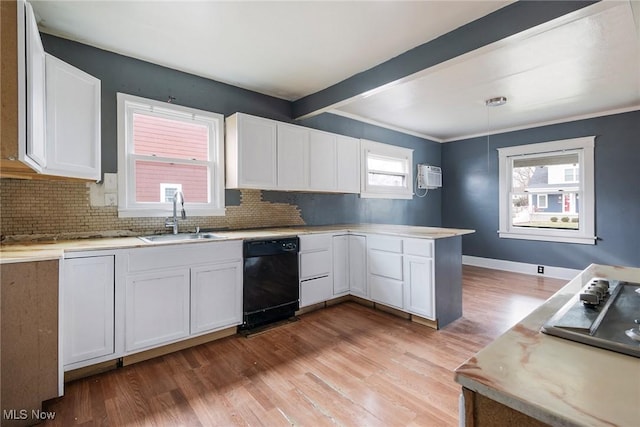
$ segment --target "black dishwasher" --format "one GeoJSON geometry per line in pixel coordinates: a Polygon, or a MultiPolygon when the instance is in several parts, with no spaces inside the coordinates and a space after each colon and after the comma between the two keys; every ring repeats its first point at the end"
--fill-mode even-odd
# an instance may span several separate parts
{"type": "Polygon", "coordinates": [[[298,263],[299,241],[297,236],[287,238],[244,241],[243,249],[244,258],[243,281],[243,324],[239,327],[243,332],[293,317],[299,308],[299,288],[298,263]]]}

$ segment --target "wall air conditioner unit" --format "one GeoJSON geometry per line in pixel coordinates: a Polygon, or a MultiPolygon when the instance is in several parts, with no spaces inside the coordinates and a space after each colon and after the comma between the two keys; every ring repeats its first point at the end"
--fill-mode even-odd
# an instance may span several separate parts
{"type": "Polygon", "coordinates": [[[432,166],[423,164],[418,164],[417,183],[418,189],[433,189],[442,187],[442,179],[441,168],[436,166],[432,166]]]}

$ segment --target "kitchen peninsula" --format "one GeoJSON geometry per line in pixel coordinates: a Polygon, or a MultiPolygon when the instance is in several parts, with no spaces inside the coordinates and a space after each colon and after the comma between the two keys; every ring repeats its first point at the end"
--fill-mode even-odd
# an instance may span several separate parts
{"type": "MultiPolygon", "coordinates": [[[[470,230],[379,224],[307,226],[214,232],[215,238],[148,243],[137,237],[99,238],[47,241],[6,243],[0,246],[0,263],[9,270],[45,266],[48,281],[30,280],[31,276],[2,274],[2,303],[16,307],[31,306],[30,300],[46,294],[52,316],[45,327],[50,338],[60,334],[45,351],[49,359],[58,361],[58,366],[51,366],[45,374],[54,381],[58,377],[58,394],[63,395],[63,373],[118,361],[127,364],[234,334],[243,317],[241,300],[242,292],[242,240],[297,236],[303,241],[305,237],[322,236],[328,247],[302,247],[300,258],[305,256],[305,249],[316,260],[326,261],[328,274],[321,280],[301,280],[300,308],[309,309],[319,308],[330,302],[336,303],[347,298],[400,315],[435,328],[442,327],[462,316],[461,236],[474,231],[470,230]],[[157,330],[158,321],[137,329],[133,326],[141,313],[150,318],[159,306],[165,307],[161,313],[170,330],[157,330]],[[8,289],[30,284],[34,293],[11,302],[6,298],[8,289]],[[304,286],[316,283],[324,288],[312,290],[312,299],[305,300],[304,286]],[[224,303],[202,309],[199,301],[214,301],[224,299],[224,303]],[[195,327],[199,315],[211,320],[206,328],[195,327]],[[58,293],[64,309],[55,317],[58,293]],[[358,286],[348,286],[351,277],[357,277],[358,286]],[[345,262],[351,255],[365,262],[345,262]],[[189,296],[202,291],[209,299],[189,296]],[[100,344],[85,352],[88,343],[100,344]],[[352,248],[349,244],[352,238],[359,243],[352,248]],[[82,320],[68,314],[76,311],[82,320]],[[91,286],[91,292],[80,291],[91,286]]],[[[18,373],[32,357],[27,354],[11,354],[2,352],[2,378],[14,378],[8,372],[18,373]]],[[[38,408],[32,395],[29,401],[11,402],[12,407],[38,408]]],[[[3,396],[22,384],[2,381],[3,396]]],[[[39,332],[34,330],[34,337],[22,337],[24,342],[37,342],[39,332]]],[[[5,322],[3,309],[3,338],[13,336],[4,334],[5,322]]],[[[46,399],[57,395],[48,393],[46,399]]]]}
{"type": "Polygon", "coordinates": [[[636,283],[640,281],[640,268],[613,267],[593,264],[587,268],[545,303],[487,347],[456,369],[456,381],[463,386],[463,391],[467,426],[503,425],[606,426],[626,426],[637,425],[640,415],[640,358],[594,347],[541,333],[540,329],[561,307],[594,278],[612,279],[636,283]]]}

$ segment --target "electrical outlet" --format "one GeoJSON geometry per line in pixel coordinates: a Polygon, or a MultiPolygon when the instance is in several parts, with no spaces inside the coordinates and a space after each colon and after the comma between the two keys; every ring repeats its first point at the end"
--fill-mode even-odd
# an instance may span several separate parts
{"type": "Polygon", "coordinates": [[[540,264],[537,268],[537,273],[540,274],[544,274],[544,266],[540,266],[540,264]]]}

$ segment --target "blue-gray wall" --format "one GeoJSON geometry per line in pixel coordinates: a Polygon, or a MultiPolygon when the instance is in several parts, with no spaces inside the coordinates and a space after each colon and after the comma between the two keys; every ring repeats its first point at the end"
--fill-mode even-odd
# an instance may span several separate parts
{"type": "MultiPolygon", "coordinates": [[[[287,122],[293,122],[290,102],[117,54],[42,33],[43,43],[46,51],[100,79],[102,86],[102,172],[117,172],[117,113],[116,92],[122,92],[165,102],[171,96],[176,98],[173,103],[219,113],[228,116],[236,112],[241,112],[287,122]]],[[[353,195],[306,193],[263,192],[265,200],[285,201],[298,206],[306,223],[312,225],[346,222],[371,222],[436,226],[441,226],[440,190],[433,190],[424,199],[400,200],[362,199],[353,195]]],[[[414,163],[427,163],[440,166],[441,145],[434,142],[330,114],[323,114],[298,123],[305,126],[358,138],[363,138],[414,149],[414,163]]],[[[238,191],[226,190],[226,205],[238,205],[240,200],[238,191]]]]}
{"type": "MultiPolygon", "coordinates": [[[[487,152],[487,137],[441,144],[329,114],[323,114],[300,122],[306,126],[359,138],[369,139],[414,149],[414,163],[428,163],[444,167],[444,189],[431,191],[425,199],[401,200],[361,199],[355,195],[264,192],[265,200],[289,202],[300,207],[302,215],[308,225],[349,222],[372,222],[468,228],[475,229],[477,233],[463,237],[463,253],[467,255],[580,269],[593,262],[599,263],[640,266],[640,180],[636,169],[640,163],[640,111],[490,136],[487,152]],[[596,231],[599,239],[596,245],[585,245],[535,242],[497,238],[498,223],[497,148],[501,147],[577,137],[596,134],[596,231]]],[[[115,172],[117,155],[116,118],[116,92],[120,91],[159,100],[175,97],[175,103],[229,115],[238,111],[283,121],[292,121],[292,103],[55,37],[43,35],[45,50],[102,80],[102,116],[103,172],[115,172]]],[[[237,204],[239,199],[237,191],[227,190],[227,204],[237,204]]]]}
{"type": "Polygon", "coordinates": [[[638,172],[640,163],[640,111],[535,128],[448,143],[442,146],[442,161],[444,188],[442,202],[443,226],[475,229],[477,233],[463,237],[463,254],[481,257],[569,268],[582,269],[591,263],[597,263],[640,267],[640,176],[638,172]],[[497,234],[499,218],[498,209],[498,157],[497,148],[585,136],[596,135],[595,162],[596,234],[598,238],[596,245],[569,244],[508,239],[500,239],[497,234]]]}

